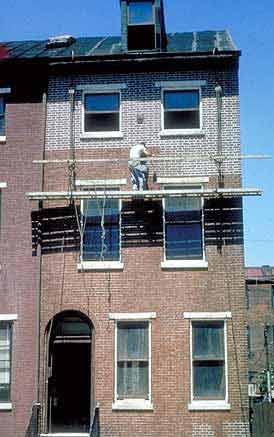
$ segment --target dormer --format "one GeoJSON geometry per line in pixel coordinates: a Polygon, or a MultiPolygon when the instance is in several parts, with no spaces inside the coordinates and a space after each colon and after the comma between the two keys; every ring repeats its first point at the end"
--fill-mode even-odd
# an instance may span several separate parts
{"type": "Polygon", "coordinates": [[[160,51],[165,49],[166,45],[166,37],[164,19],[163,0],[121,0],[121,16],[122,38],[122,47],[124,51],[131,51],[135,52],[146,51],[160,51]]]}

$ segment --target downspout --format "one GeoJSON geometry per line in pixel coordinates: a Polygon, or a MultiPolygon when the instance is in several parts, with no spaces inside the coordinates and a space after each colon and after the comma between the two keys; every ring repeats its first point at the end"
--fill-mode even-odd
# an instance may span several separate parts
{"type": "MultiPolygon", "coordinates": [[[[69,189],[71,192],[75,190],[75,154],[74,133],[74,116],[75,94],[75,90],[72,88],[69,89],[70,105],[70,148],[68,169],[69,173],[69,189]]],[[[72,199],[71,202],[72,204],[72,199]]]]}
{"type": "MultiPolygon", "coordinates": [[[[37,336],[36,334],[37,341],[36,348],[37,352],[36,367],[36,385],[37,383],[36,392],[36,404],[39,409],[41,409],[40,381],[41,377],[40,373],[41,345],[41,335],[40,331],[41,327],[41,297],[42,275],[42,260],[41,241],[37,248],[38,252],[38,264],[37,287],[37,293],[36,312],[37,328],[36,326],[37,336]]],[[[43,148],[42,153],[43,159],[45,159],[46,137],[46,130],[47,108],[47,96],[46,92],[43,93],[42,102],[43,124],[43,148]]],[[[40,185],[42,192],[44,189],[44,165],[42,165],[40,175],[40,185]]],[[[40,217],[43,209],[43,201],[39,201],[38,205],[40,217]]],[[[39,422],[38,425],[39,428],[39,422]]]]}
{"type": "Polygon", "coordinates": [[[223,160],[222,159],[222,151],[223,153],[222,146],[222,88],[218,82],[217,81],[215,88],[216,101],[217,109],[217,150],[218,158],[216,161],[216,163],[218,167],[218,188],[224,188],[224,179],[222,169],[223,160]]]}

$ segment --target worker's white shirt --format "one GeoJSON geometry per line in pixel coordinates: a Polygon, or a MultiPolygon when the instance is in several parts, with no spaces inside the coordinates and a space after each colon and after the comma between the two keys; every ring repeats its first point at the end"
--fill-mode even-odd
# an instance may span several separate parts
{"type": "Polygon", "coordinates": [[[133,146],[130,151],[130,159],[137,159],[143,156],[145,156],[146,150],[145,146],[140,144],[136,144],[138,145],[133,146]]]}

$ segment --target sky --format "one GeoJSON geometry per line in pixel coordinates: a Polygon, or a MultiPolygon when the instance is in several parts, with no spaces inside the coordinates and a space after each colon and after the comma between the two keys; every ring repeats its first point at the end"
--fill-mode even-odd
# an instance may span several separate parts
{"type": "MultiPolygon", "coordinates": [[[[240,61],[241,138],[242,152],[250,154],[269,154],[273,156],[272,160],[243,160],[243,186],[254,187],[262,188],[264,192],[263,197],[244,198],[245,258],[246,265],[274,265],[274,141],[273,135],[274,119],[274,8],[274,0],[217,0],[197,0],[193,2],[178,0],[164,0],[167,32],[174,32],[229,29],[234,41],[242,53],[240,61]]],[[[61,34],[69,34],[75,36],[120,35],[120,4],[119,0],[41,0],[7,0],[1,5],[0,28],[0,41],[36,39],[46,39],[50,36],[61,34]]]]}

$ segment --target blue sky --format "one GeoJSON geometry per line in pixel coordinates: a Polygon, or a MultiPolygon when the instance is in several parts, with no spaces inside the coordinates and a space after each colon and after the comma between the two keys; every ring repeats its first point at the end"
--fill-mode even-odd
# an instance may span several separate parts
{"type": "MultiPolygon", "coordinates": [[[[236,44],[242,51],[240,63],[241,129],[241,136],[244,153],[274,154],[274,141],[272,133],[274,124],[274,88],[273,84],[274,64],[274,5],[273,0],[250,1],[246,0],[197,0],[193,2],[185,2],[181,0],[165,0],[167,32],[229,29],[236,44]]],[[[45,39],[53,35],[64,33],[79,36],[119,35],[120,31],[119,0],[78,0],[80,1],[64,0],[8,0],[1,5],[0,29],[0,40],[5,41],[29,39],[45,39]]],[[[264,190],[264,196],[260,198],[247,198],[244,202],[245,243],[246,265],[274,264],[274,167],[274,159],[266,161],[244,161],[244,186],[259,187],[264,190]]]]}

